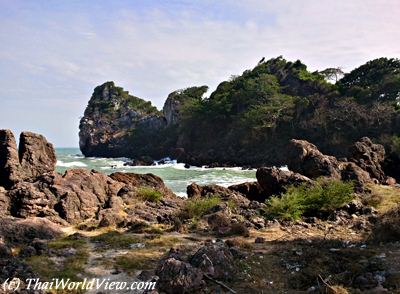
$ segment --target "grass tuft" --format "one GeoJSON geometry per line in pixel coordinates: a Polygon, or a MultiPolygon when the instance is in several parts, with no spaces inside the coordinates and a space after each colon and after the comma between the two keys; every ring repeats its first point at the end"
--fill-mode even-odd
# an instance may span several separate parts
{"type": "Polygon", "coordinates": [[[312,186],[305,184],[298,186],[292,186],[288,187],[287,192],[280,197],[278,196],[272,197],[266,201],[267,206],[266,213],[268,217],[276,218],[286,220],[294,220],[299,219],[302,215],[307,214],[313,215],[320,212],[325,213],[329,213],[343,206],[353,198],[353,183],[349,182],[344,182],[337,180],[324,180],[320,179],[312,186]]]}
{"type": "Polygon", "coordinates": [[[217,196],[210,196],[212,197],[197,198],[193,198],[186,201],[184,206],[179,213],[178,216],[181,219],[199,219],[210,211],[210,209],[221,203],[222,200],[217,196]]]}
{"type": "Polygon", "coordinates": [[[158,202],[162,199],[163,195],[160,191],[154,189],[149,187],[142,187],[138,189],[138,196],[144,200],[147,201],[154,202],[158,202]]]}

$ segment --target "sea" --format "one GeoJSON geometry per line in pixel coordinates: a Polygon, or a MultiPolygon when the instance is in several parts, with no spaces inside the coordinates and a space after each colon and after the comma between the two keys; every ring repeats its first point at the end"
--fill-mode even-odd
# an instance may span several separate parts
{"type": "Polygon", "coordinates": [[[68,169],[77,168],[94,169],[102,172],[108,174],[115,172],[130,172],[143,174],[150,173],[154,174],[162,178],[165,184],[177,195],[183,197],[187,197],[186,190],[187,186],[194,182],[200,185],[215,184],[227,187],[232,185],[256,180],[255,175],[256,169],[244,170],[239,167],[230,168],[218,167],[214,168],[198,167],[192,166],[186,169],[184,163],[179,163],[175,160],[167,158],[163,160],[166,164],[159,164],[156,160],[152,166],[124,166],[124,163],[131,161],[127,158],[112,158],[90,157],[84,157],[78,148],[56,148],[57,161],[56,170],[61,173],[65,172],[68,169]]]}

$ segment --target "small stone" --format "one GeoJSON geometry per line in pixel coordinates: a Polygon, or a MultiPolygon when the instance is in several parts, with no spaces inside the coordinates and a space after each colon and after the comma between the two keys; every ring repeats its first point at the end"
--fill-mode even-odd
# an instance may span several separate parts
{"type": "Polygon", "coordinates": [[[255,243],[265,243],[265,238],[261,237],[258,237],[255,239],[255,243]]]}

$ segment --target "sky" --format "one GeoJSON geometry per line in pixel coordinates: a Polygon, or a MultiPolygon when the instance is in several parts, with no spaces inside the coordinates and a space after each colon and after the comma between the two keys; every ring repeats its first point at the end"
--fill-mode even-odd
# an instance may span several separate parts
{"type": "Polygon", "coordinates": [[[11,128],[17,137],[21,131],[28,130],[44,134],[56,147],[78,147],[79,120],[82,115],[95,86],[111,80],[132,94],[150,101],[160,109],[170,92],[191,86],[208,85],[211,92],[222,81],[255,66],[262,57],[271,58],[281,55],[288,60],[302,60],[312,70],[340,66],[347,72],[371,59],[384,56],[400,58],[400,3],[396,0],[278,0],[236,0],[200,1],[178,0],[171,1],[99,0],[0,0],[0,128],[11,128]]]}

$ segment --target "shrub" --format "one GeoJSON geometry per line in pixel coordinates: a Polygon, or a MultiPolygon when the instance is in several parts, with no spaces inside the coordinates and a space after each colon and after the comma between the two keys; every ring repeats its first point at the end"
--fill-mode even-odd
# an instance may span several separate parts
{"type": "Polygon", "coordinates": [[[209,196],[211,197],[197,198],[190,199],[186,201],[184,206],[181,210],[178,216],[182,219],[198,219],[207,214],[211,208],[212,208],[221,203],[221,199],[217,196],[209,196]]]}
{"type": "Polygon", "coordinates": [[[271,198],[266,201],[267,206],[266,211],[267,215],[273,217],[286,220],[294,220],[300,218],[303,214],[330,213],[343,206],[351,200],[353,195],[353,183],[349,182],[344,182],[337,180],[324,180],[320,179],[312,187],[305,184],[298,186],[291,186],[287,188],[287,192],[280,197],[276,196],[271,198]]]}
{"type": "Polygon", "coordinates": [[[147,201],[154,202],[158,202],[162,199],[163,195],[160,191],[154,189],[149,187],[140,187],[138,191],[138,196],[143,199],[147,201]]]}

